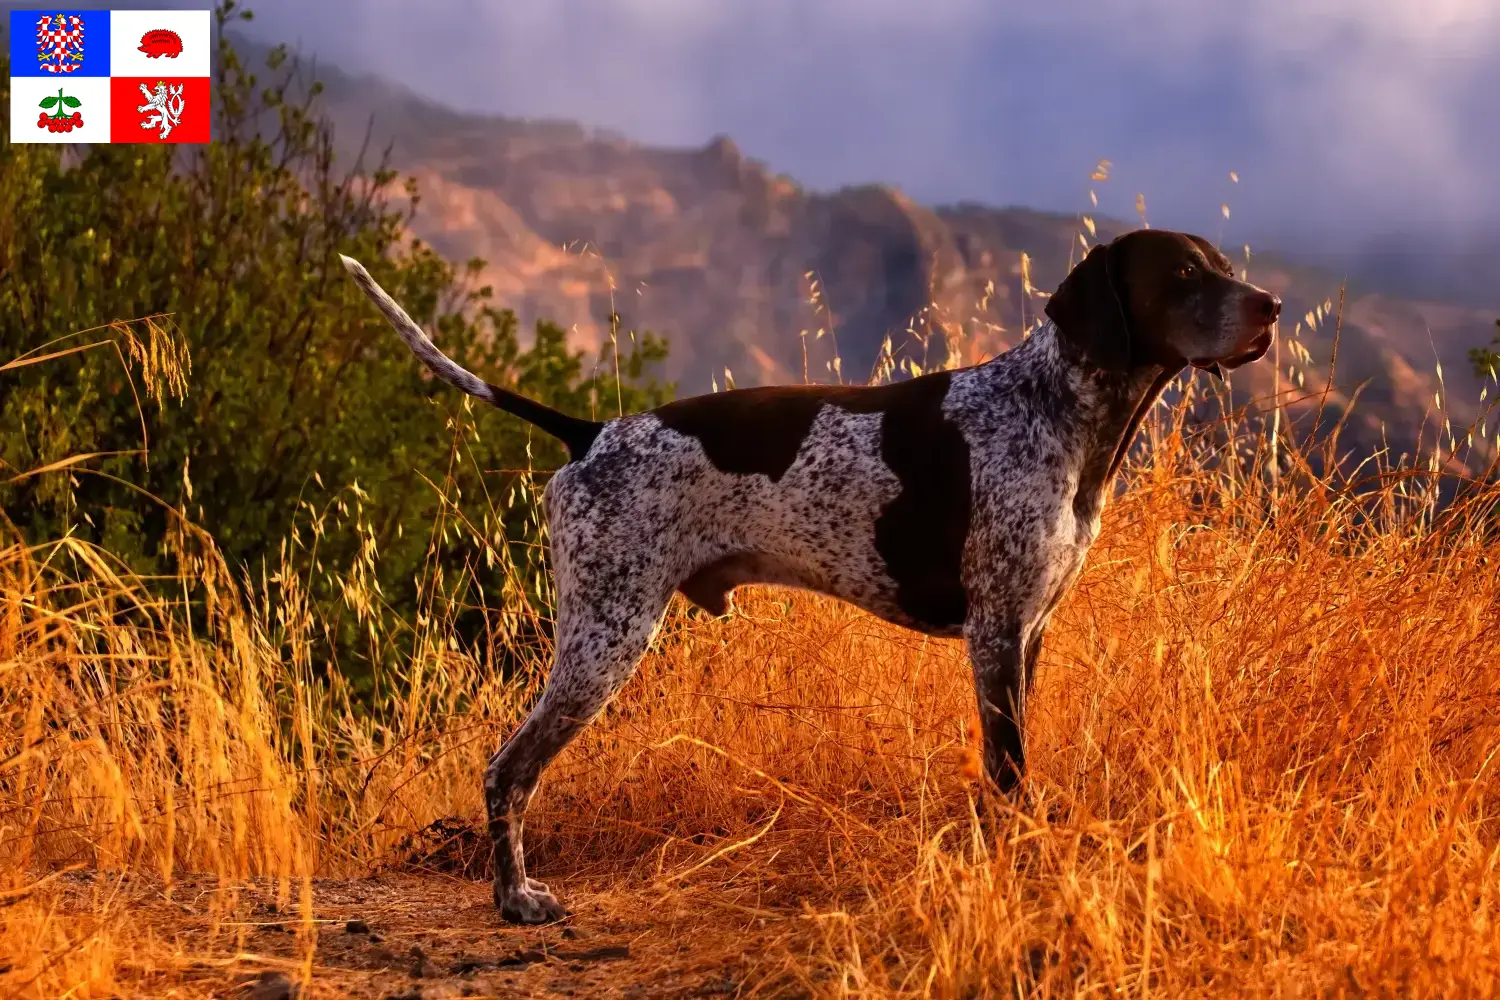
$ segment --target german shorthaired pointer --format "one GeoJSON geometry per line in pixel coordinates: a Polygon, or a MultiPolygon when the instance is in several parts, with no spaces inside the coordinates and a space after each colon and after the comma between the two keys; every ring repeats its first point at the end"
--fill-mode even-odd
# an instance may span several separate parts
{"type": "Polygon", "coordinates": [[[1095,538],[1111,483],[1142,418],[1170,380],[1190,365],[1216,374],[1263,357],[1275,336],[1280,299],[1235,277],[1229,260],[1198,236],[1140,229],[1090,251],[1049,299],[1046,323],[1023,343],[985,364],[872,387],[804,385],[742,389],[678,400],[654,410],[601,423],[574,418],[483,381],[447,358],[357,262],[344,257],[348,270],[418,357],[440,378],[561,438],[572,455],[544,490],[557,586],[556,660],[545,691],[524,723],[488,763],[484,783],[495,867],[494,900],[507,921],[541,924],[566,914],[548,888],[525,874],[521,821],[544,768],[595,717],[632,674],[675,590],[714,615],[725,614],[732,589],[754,583],[798,586],[841,598],[891,622],[934,636],[965,638],[973,665],[987,773],[1001,791],[1010,791],[1024,771],[1023,709],[1046,625],[1095,538]]]}

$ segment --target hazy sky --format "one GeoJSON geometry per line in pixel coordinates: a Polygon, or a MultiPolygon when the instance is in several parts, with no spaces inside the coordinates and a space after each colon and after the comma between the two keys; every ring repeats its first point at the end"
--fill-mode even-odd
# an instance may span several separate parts
{"type": "Polygon", "coordinates": [[[698,146],[720,131],[732,135],[746,153],[816,188],[870,180],[894,183],[925,202],[970,200],[1068,210],[1086,206],[1089,170],[1101,156],[1114,161],[1114,178],[1098,190],[1107,212],[1132,218],[1135,193],[1144,192],[1153,222],[1218,232],[1220,202],[1232,204],[1225,240],[1327,242],[1392,229],[1441,230],[1500,222],[1500,0],[750,0],[255,0],[256,35],[297,44],[349,70],[378,72],[464,110],[580,119],[652,143],[698,146]]]}

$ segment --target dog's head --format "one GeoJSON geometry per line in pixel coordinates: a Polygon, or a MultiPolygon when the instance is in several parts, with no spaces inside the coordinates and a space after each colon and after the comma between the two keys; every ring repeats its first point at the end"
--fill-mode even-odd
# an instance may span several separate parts
{"type": "Polygon", "coordinates": [[[1199,236],[1160,230],[1136,230],[1095,248],[1067,276],[1047,303],[1046,312],[1064,338],[1079,348],[1088,361],[1100,368],[1121,371],[1148,364],[1177,369],[1189,364],[1222,377],[1222,371],[1260,359],[1271,346],[1281,308],[1280,298],[1236,277],[1227,258],[1199,236]]]}

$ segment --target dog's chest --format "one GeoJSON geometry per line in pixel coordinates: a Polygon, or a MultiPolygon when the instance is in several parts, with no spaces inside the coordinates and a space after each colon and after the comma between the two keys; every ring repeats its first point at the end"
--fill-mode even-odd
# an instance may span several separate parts
{"type": "Polygon", "coordinates": [[[1047,431],[1033,427],[1029,433],[992,437],[974,450],[973,475],[975,512],[966,561],[966,584],[982,603],[1043,612],[1055,604],[1080,571],[1099,528],[1097,512],[1090,510],[1081,517],[1076,507],[1080,470],[1065,442],[1053,440],[1047,431]]]}

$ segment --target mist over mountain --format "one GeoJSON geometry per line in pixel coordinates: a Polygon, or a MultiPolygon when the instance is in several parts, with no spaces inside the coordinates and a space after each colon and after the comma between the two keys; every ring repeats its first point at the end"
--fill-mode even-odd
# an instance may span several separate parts
{"type": "Polygon", "coordinates": [[[1497,263],[1474,263],[1494,242],[1500,211],[1493,164],[1500,161],[1500,6],[1486,0],[1263,0],[1225,5],[1169,0],[1074,0],[1020,5],[974,0],[718,0],[515,0],[482,6],[449,0],[261,0],[254,28],[263,39],[290,41],[353,72],[371,72],[455,110],[512,117],[559,118],[612,129],[649,145],[695,147],[726,133],[747,153],[816,192],[873,183],[897,187],[922,204],[983,203],[1073,213],[1087,207],[1088,175],[1100,157],[1114,162],[1112,181],[1096,186],[1102,214],[1134,220],[1136,194],[1144,194],[1153,225],[1207,231],[1229,245],[1276,249],[1341,273],[1409,283],[1402,292],[1496,305],[1497,263]]]}

